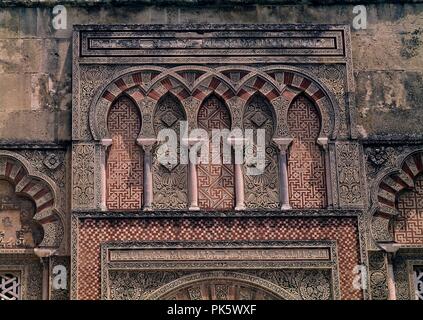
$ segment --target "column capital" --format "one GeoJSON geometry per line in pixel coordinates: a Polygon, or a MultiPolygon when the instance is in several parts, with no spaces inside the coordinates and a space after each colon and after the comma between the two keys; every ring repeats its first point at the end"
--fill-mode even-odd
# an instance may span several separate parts
{"type": "Polygon", "coordinates": [[[100,140],[100,144],[105,147],[107,148],[108,147],[112,144],[112,138],[104,138],[100,140]]]}
{"type": "Polygon", "coordinates": [[[328,140],[330,140],[326,137],[319,137],[317,140],[317,144],[318,144],[325,150],[327,150],[328,146],[328,140]]]}
{"type": "Polygon", "coordinates": [[[57,255],[57,249],[47,248],[34,248],[34,254],[40,258],[45,258],[50,257],[56,255],[57,255]]]}
{"type": "Polygon", "coordinates": [[[152,151],[151,150],[153,146],[157,141],[157,139],[153,137],[141,137],[136,139],[137,144],[141,146],[144,150],[146,152],[152,151]]]}
{"type": "Polygon", "coordinates": [[[378,242],[377,244],[381,249],[387,253],[390,253],[395,255],[396,253],[400,248],[400,244],[397,243],[392,241],[388,241],[390,242],[378,242]]]}
{"type": "Polygon", "coordinates": [[[294,138],[288,137],[282,137],[278,138],[276,137],[272,139],[274,140],[273,141],[278,147],[281,152],[286,152],[290,144],[292,143],[293,139],[294,138]]]}

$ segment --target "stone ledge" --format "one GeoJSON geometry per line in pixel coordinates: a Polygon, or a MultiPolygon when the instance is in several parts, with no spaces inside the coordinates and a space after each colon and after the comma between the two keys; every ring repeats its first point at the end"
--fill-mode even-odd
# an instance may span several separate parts
{"type": "MultiPolygon", "coordinates": [[[[352,5],[375,4],[380,4],[393,3],[398,4],[398,1],[394,0],[368,0],[364,1],[356,0],[304,0],[300,1],[296,0],[215,0],[2,0],[0,7],[8,7],[25,6],[29,7],[36,6],[43,6],[45,7],[57,5],[64,5],[85,7],[102,6],[106,5],[117,6],[137,5],[148,6],[200,6],[227,7],[251,5],[319,5],[323,6],[328,5],[352,5]]],[[[409,3],[421,3],[421,0],[403,0],[400,4],[409,3]]]]}

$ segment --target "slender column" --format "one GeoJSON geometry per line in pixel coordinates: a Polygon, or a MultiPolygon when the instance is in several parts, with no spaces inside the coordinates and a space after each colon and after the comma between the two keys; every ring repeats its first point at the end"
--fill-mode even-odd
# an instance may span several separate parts
{"type": "Polygon", "coordinates": [[[388,296],[388,300],[397,300],[396,295],[395,281],[393,267],[393,254],[391,253],[387,253],[387,276],[388,296]]]}
{"type": "Polygon", "coordinates": [[[327,194],[327,206],[330,208],[334,207],[333,206],[333,201],[332,188],[330,172],[331,172],[330,163],[329,151],[328,142],[328,138],[317,138],[317,143],[322,147],[324,151],[325,171],[326,188],[327,194]]]}
{"type": "Polygon", "coordinates": [[[289,202],[289,183],[288,179],[287,160],[287,150],[289,146],[293,139],[291,138],[274,138],[273,140],[277,145],[279,149],[279,194],[280,200],[281,210],[287,210],[291,209],[289,202]]]}
{"type": "MultiPolygon", "coordinates": [[[[188,186],[189,206],[189,210],[200,210],[199,206],[198,205],[198,188],[197,169],[197,165],[191,161],[191,154],[197,151],[190,148],[189,151],[189,166],[188,176],[189,174],[188,181],[188,186]]],[[[196,141],[189,141],[189,146],[193,146],[191,145],[196,141]]]]}
{"type": "Polygon", "coordinates": [[[244,186],[244,179],[242,169],[242,164],[236,164],[235,162],[234,167],[234,174],[235,194],[235,202],[236,200],[235,206],[235,210],[245,210],[244,186]]]}
{"type": "Polygon", "coordinates": [[[107,189],[106,164],[107,151],[108,147],[112,144],[112,139],[110,138],[105,138],[101,140],[101,145],[102,145],[100,161],[101,179],[101,197],[100,210],[103,211],[107,211],[106,198],[107,189]]]}
{"type": "Polygon", "coordinates": [[[197,143],[202,141],[198,138],[190,138],[186,137],[181,139],[182,146],[188,154],[188,160],[187,158],[188,164],[188,210],[193,211],[201,210],[198,205],[198,187],[197,168],[197,164],[191,160],[191,158],[198,159],[198,149],[192,147],[197,143]]]}
{"type": "Polygon", "coordinates": [[[387,276],[388,296],[388,300],[396,300],[396,290],[394,273],[393,268],[393,261],[395,257],[395,255],[399,248],[399,245],[393,241],[393,242],[378,243],[379,246],[386,252],[387,264],[387,276]]]}
{"type": "Polygon", "coordinates": [[[234,161],[234,178],[235,200],[235,210],[240,211],[246,209],[245,205],[244,184],[243,166],[244,154],[245,139],[241,137],[228,137],[227,143],[231,145],[233,149],[234,161]]]}
{"type": "Polygon", "coordinates": [[[49,282],[50,284],[49,277],[49,264],[50,266],[49,259],[50,261],[49,257],[45,258],[42,258],[43,269],[42,290],[42,300],[49,300],[49,282]]]}
{"type": "Polygon", "coordinates": [[[143,170],[143,199],[144,201],[143,210],[148,211],[152,210],[153,198],[153,190],[152,167],[152,156],[151,154],[152,148],[157,139],[154,138],[141,138],[137,139],[137,144],[141,145],[144,151],[143,170]]]}
{"type": "Polygon", "coordinates": [[[49,300],[50,298],[50,257],[56,254],[56,249],[35,248],[34,247],[34,251],[35,255],[39,257],[43,268],[42,277],[42,300],[49,300]]]}

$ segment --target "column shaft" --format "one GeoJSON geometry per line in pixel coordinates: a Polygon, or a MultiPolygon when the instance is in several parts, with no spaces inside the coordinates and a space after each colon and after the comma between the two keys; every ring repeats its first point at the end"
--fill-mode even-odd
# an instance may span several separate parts
{"type": "Polygon", "coordinates": [[[196,164],[191,161],[191,153],[192,151],[190,149],[189,165],[188,182],[189,204],[189,210],[198,210],[200,209],[198,205],[198,186],[197,173],[197,169],[196,164]]]}
{"type": "Polygon", "coordinates": [[[235,206],[235,210],[243,210],[245,209],[244,188],[244,179],[242,169],[242,164],[235,164],[234,167],[235,197],[236,202],[235,206]]]}
{"type": "Polygon", "coordinates": [[[289,191],[288,180],[287,159],[287,155],[285,150],[281,150],[279,156],[279,172],[280,177],[279,181],[280,189],[280,196],[281,208],[282,210],[291,209],[291,207],[289,203],[289,191]]]}
{"type": "Polygon", "coordinates": [[[144,152],[144,181],[143,185],[144,189],[144,202],[143,209],[146,210],[150,210],[152,209],[153,197],[153,187],[152,170],[152,166],[151,145],[149,146],[143,146],[144,152]]]}

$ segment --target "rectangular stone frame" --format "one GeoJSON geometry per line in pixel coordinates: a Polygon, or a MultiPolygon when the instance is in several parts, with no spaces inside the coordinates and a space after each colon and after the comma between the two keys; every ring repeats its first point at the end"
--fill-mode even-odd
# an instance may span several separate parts
{"type": "Polygon", "coordinates": [[[423,259],[410,259],[412,260],[407,260],[407,271],[409,279],[408,284],[409,282],[409,289],[410,299],[413,300],[417,300],[416,294],[415,293],[415,289],[414,284],[415,286],[414,279],[414,268],[417,266],[423,266],[423,259]]]}
{"type": "MultiPolygon", "coordinates": [[[[88,187],[77,183],[72,173],[72,214],[71,267],[71,298],[75,299],[77,295],[77,248],[78,220],[83,218],[104,219],[124,218],[128,215],[117,212],[100,212],[101,197],[99,188],[102,147],[90,137],[84,135],[84,125],[81,121],[81,116],[88,118],[88,113],[82,113],[81,104],[86,84],[81,70],[87,66],[109,68],[108,77],[129,66],[183,64],[189,56],[191,63],[229,65],[227,64],[262,65],[279,63],[289,65],[307,64],[319,67],[328,64],[338,64],[346,67],[342,85],[345,93],[345,120],[348,126],[346,134],[354,140],[357,136],[355,123],[356,113],[354,97],[355,88],[352,63],[351,42],[351,34],[349,25],[306,25],[260,24],[238,25],[189,24],[185,25],[75,25],[73,33],[73,49],[72,102],[73,108],[72,127],[73,150],[72,163],[78,163],[77,157],[79,148],[88,148],[95,153],[89,163],[81,162],[90,169],[86,177],[86,181],[92,181],[93,196],[84,204],[73,198],[73,187],[88,187]],[[226,46],[224,50],[213,49],[219,56],[212,57],[200,54],[208,40],[208,46],[220,46],[219,41],[213,42],[213,36],[218,38],[225,34],[231,36],[240,32],[254,34],[261,41],[260,55],[252,55],[248,48],[233,48],[226,46]],[[151,41],[159,41],[166,34],[171,34],[178,49],[167,48],[153,55],[148,53],[151,48],[151,41]],[[199,41],[190,39],[189,32],[198,31],[202,34],[213,34],[209,39],[199,41]],[[184,37],[189,38],[192,45],[189,49],[183,47],[184,37]],[[297,42],[303,40],[308,41],[309,47],[298,48],[297,42]],[[278,39],[273,43],[267,39],[276,34],[278,39]],[[115,48],[120,43],[126,43],[124,48],[115,48]],[[112,43],[114,48],[103,49],[112,43]],[[119,38],[128,42],[118,42],[119,38]]],[[[353,216],[357,217],[360,235],[360,253],[362,263],[367,266],[367,259],[365,226],[362,209],[364,200],[349,204],[340,202],[338,179],[339,173],[344,167],[336,157],[337,149],[336,143],[330,141],[329,148],[331,183],[334,209],[330,210],[245,211],[223,213],[228,217],[322,217],[335,216],[344,217],[353,216]]],[[[221,216],[222,214],[211,212],[167,211],[139,212],[129,213],[135,218],[172,217],[176,218],[221,216]]],[[[364,180],[362,168],[356,167],[360,172],[360,179],[364,180]]],[[[111,79],[102,79],[102,86],[111,79]]],[[[368,295],[365,289],[363,293],[365,300],[368,295]]],[[[79,169],[73,166],[72,171],[79,169]]]]}
{"type": "Polygon", "coordinates": [[[327,269],[331,270],[332,289],[333,299],[339,300],[341,295],[340,290],[337,246],[335,241],[224,241],[149,241],[145,242],[106,242],[101,245],[101,299],[105,300],[109,300],[109,270],[116,270],[155,271],[164,270],[190,270],[194,271],[227,270],[290,269],[327,269]],[[241,260],[237,261],[224,261],[201,260],[179,261],[156,261],[152,262],[135,260],[118,262],[109,261],[110,252],[117,250],[175,250],[178,249],[187,249],[196,251],[215,250],[237,250],[239,251],[251,249],[267,250],[278,249],[292,250],[301,249],[327,249],[329,256],[327,260],[318,259],[300,260],[253,260],[247,256],[241,260]]]}
{"type": "Polygon", "coordinates": [[[5,272],[15,272],[19,273],[20,281],[19,299],[17,300],[26,300],[27,298],[27,280],[28,276],[27,267],[26,267],[22,265],[0,265],[0,273],[5,272]]]}
{"type": "Polygon", "coordinates": [[[403,247],[398,250],[393,259],[394,272],[394,276],[396,289],[397,300],[415,300],[414,275],[414,266],[423,266],[423,252],[422,248],[411,247],[403,247]]]}

